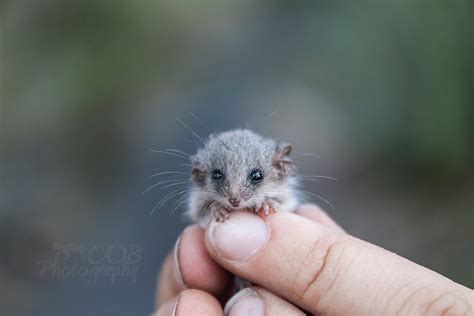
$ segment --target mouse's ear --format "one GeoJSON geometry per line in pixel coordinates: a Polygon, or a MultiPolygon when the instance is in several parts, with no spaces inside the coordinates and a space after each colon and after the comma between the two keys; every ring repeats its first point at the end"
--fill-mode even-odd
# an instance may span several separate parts
{"type": "Polygon", "coordinates": [[[198,155],[194,155],[190,157],[192,165],[192,173],[191,171],[192,178],[195,182],[199,184],[203,184],[205,181],[205,176],[206,176],[204,167],[203,165],[197,156],[198,155]]]}
{"type": "Polygon", "coordinates": [[[282,176],[289,175],[293,174],[295,171],[295,167],[290,157],[289,156],[292,150],[292,145],[288,143],[285,143],[277,145],[274,156],[273,157],[273,164],[279,171],[282,176]]]}

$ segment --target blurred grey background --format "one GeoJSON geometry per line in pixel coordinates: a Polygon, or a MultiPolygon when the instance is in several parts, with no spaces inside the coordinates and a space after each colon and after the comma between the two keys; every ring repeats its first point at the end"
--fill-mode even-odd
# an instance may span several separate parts
{"type": "Polygon", "coordinates": [[[160,265],[186,223],[182,218],[182,208],[173,213],[176,198],[150,215],[153,206],[176,187],[140,193],[159,179],[147,177],[159,171],[188,171],[183,159],[148,151],[175,148],[190,153],[196,150],[195,137],[176,121],[177,116],[204,138],[210,132],[188,112],[194,113],[214,132],[247,126],[263,134],[294,143],[296,163],[301,174],[335,176],[339,181],[304,182],[305,189],[326,198],[336,209],[317,199],[310,200],[326,209],[350,233],[409,258],[467,286],[474,287],[473,225],[474,203],[473,4],[467,1],[230,1],[96,1],[22,0],[1,2],[0,180],[0,315],[146,315],[152,311],[156,278],[160,265]],[[117,268],[128,269],[116,279],[109,274],[117,268]],[[55,269],[46,270],[44,264],[55,263],[55,269]],[[73,276],[72,269],[83,269],[73,276]]]}

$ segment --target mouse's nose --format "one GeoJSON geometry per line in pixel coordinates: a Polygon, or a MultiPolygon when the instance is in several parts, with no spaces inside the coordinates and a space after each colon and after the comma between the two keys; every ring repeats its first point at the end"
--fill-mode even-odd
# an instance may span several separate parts
{"type": "Polygon", "coordinates": [[[240,200],[235,198],[229,198],[228,200],[230,204],[234,207],[238,207],[240,204],[240,200]]]}

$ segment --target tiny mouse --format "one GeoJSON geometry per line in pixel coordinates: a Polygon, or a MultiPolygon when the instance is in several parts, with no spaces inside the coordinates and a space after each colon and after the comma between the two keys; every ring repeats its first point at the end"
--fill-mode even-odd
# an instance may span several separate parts
{"type": "Polygon", "coordinates": [[[294,211],[298,205],[298,196],[296,172],[295,166],[290,157],[292,146],[286,143],[278,143],[271,139],[265,138],[249,130],[238,129],[210,135],[203,148],[199,149],[195,155],[191,156],[192,169],[191,176],[192,187],[189,198],[189,209],[187,213],[188,217],[204,228],[210,220],[225,221],[231,211],[244,210],[264,215],[278,211],[294,211]]]}

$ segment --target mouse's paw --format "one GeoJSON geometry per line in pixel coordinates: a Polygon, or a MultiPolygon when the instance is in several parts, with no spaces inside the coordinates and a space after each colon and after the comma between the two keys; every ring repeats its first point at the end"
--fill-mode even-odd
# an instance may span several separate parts
{"type": "Polygon", "coordinates": [[[212,211],[213,216],[216,220],[218,222],[224,222],[225,220],[229,218],[229,210],[222,207],[216,207],[218,208],[213,208],[212,211]]]}
{"type": "Polygon", "coordinates": [[[270,199],[266,199],[263,203],[261,208],[260,209],[264,214],[265,215],[269,215],[270,213],[274,213],[278,211],[279,203],[276,201],[270,199]]]}

